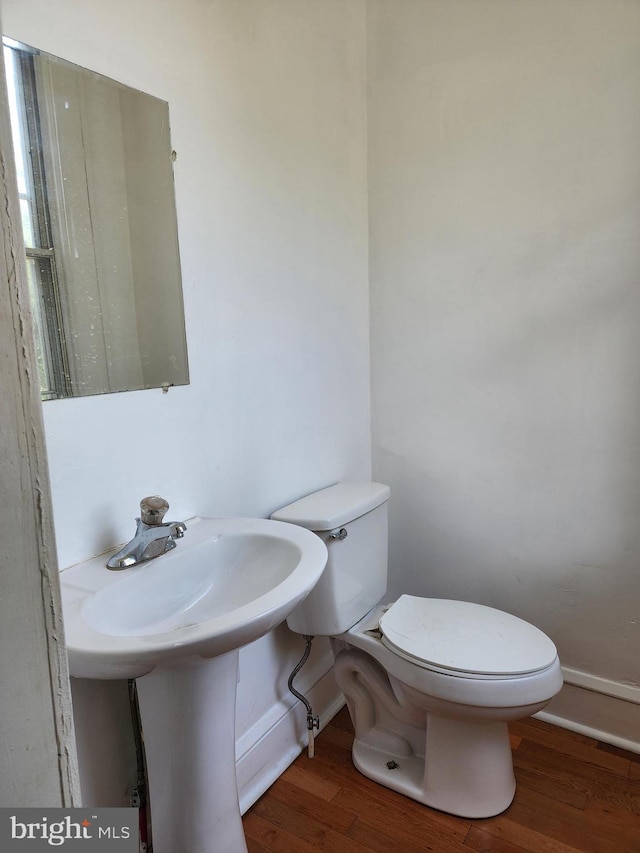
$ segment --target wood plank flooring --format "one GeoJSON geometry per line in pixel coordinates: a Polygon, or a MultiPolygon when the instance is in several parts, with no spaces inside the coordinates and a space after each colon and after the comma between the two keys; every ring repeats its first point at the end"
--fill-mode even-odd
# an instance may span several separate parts
{"type": "Polygon", "coordinates": [[[432,810],[368,780],[352,767],[350,752],[354,732],[345,707],[316,739],[316,758],[309,760],[304,752],[245,815],[244,824],[249,853],[371,853],[470,853],[475,850],[505,853],[640,853],[640,756],[531,718],[510,726],[517,787],[515,800],[506,812],[494,818],[477,820],[458,818],[432,810]]]}

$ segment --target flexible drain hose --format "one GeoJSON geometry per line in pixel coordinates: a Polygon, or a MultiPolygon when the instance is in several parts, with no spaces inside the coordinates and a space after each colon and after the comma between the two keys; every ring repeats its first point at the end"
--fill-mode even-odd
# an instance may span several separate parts
{"type": "Polygon", "coordinates": [[[293,682],[298,673],[306,662],[310,654],[313,636],[303,635],[305,642],[305,650],[302,657],[290,675],[288,681],[288,687],[291,693],[300,701],[304,704],[307,710],[308,752],[308,757],[313,758],[315,753],[314,740],[314,730],[319,728],[319,717],[314,716],[311,705],[304,695],[297,691],[293,686],[293,682]]]}

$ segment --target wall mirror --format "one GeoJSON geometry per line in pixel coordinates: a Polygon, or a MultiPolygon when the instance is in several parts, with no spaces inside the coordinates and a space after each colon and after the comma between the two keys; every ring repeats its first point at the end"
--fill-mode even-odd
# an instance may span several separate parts
{"type": "Polygon", "coordinates": [[[185,384],[189,382],[179,257],[168,103],[5,37],[3,43],[31,302],[34,319],[43,400],[185,384]]]}

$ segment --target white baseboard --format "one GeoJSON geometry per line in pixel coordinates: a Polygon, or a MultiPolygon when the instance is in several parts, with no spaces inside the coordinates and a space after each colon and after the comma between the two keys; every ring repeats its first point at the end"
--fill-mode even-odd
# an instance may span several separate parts
{"type": "MultiPolygon", "coordinates": [[[[241,813],[245,813],[307,746],[306,708],[292,696],[270,708],[251,729],[238,739],[236,745],[236,769],[241,813]]],[[[344,698],[335,682],[331,669],[314,682],[313,672],[309,674],[308,682],[314,685],[307,689],[299,688],[312,705],[314,715],[320,717],[320,730],[331,720],[344,704],[344,698]]]]}
{"type": "Polygon", "coordinates": [[[564,687],[544,711],[535,716],[551,723],[633,752],[640,753],[640,686],[616,682],[563,666],[564,687]]]}

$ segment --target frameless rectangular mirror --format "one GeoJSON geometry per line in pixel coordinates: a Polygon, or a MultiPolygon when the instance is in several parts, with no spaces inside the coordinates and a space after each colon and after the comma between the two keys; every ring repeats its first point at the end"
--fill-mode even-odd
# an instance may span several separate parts
{"type": "Polygon", "coordinates": [[[3,42],[31,303],[34,319],[43,400],[185,384],[189,382],[179,256],[168,104],[103,76],[4,37],[3,42]]]}

